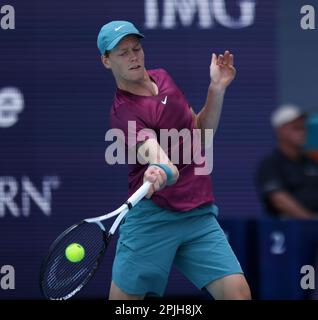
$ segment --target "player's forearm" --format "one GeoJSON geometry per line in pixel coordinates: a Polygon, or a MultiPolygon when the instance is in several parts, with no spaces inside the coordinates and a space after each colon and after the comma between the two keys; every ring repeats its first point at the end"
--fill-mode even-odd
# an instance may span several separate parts
{"type": "Polygon", "coordinates": [[[292,218],[305,219],[310,219],[314,218],[314,214],[303,206],[295,199],[286,192],[282,191],[281,191],[273,193],[270,197],[270,200],[276,209],[280,211],[281,212],[283,216],[292,218]]]}
{"type": "Polygon", "coordinates": [[[217,130],[221,114],[225,92],[225,88],[220,87],[210,84],[207,95],[206,102],[201,111],[197,114],[198,127],[201,129],[212,129],[214,134],[217,130]]]}

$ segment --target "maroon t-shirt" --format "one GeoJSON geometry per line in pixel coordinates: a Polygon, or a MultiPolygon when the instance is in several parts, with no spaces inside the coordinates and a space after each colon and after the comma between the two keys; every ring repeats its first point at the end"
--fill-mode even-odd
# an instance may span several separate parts
{"type": "MultiPolygon", "coordinates": [[[[158,96],[144,96],[136,95],[120,89],[117,89],[111,110],[111,127],[120,129],[124,132],[126,152],[136,145],[136,143],[143,141],[148,138],[156,138],[160,145],[160,129],[171,129],[175,128],[179,131],[185,128],[192,131],[194,128],[194,123],[188,102],[183,94],[166,71],[162,69],[147,70],[150,77],[156,84],[158,88],[158,96]],[[128,121],[134,121],[136,125],[136,134],[134,130],[128,130],[128,121]],[[145,134],[138,135],[141,131],[145,134]]],[[[179,149],[179,159],[178,163],[174,162],[179,171],[179,180],[174,184],[154,193],[152,197],[153,202],[159,206],[177,211],[187,211],[204,204],[213,203],[214,199],[210,174],[206,175],[194,175],[194,169],[203,166],[195,164],[193,159],[183,161],[183,153],[182,148],[186,140],[179,138],[177,145],[168,145],[168,149],[164,148],[170,159],[176,150],[179,149]]],[[[129,197],[142,185],[144,173],[148,166],[137,164],[129,165],[129,197]]],[[[193,148],[193,139],[191,137],[190,143],[193,148]]]]}

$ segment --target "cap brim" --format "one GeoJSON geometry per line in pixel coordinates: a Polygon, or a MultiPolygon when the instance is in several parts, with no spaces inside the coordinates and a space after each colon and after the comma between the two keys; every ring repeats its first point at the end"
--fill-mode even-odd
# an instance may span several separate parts
{"type": "Polygon", "coordinates": [[[116,38],[112,41],[106,49],[106,51],[110,51],[111,50],[126,36],[131,35],[135,35],[141,38],[144,38],[144,35],[140,33],[136,33],[129,32],[122,34],[121,34],[116,38]]]}

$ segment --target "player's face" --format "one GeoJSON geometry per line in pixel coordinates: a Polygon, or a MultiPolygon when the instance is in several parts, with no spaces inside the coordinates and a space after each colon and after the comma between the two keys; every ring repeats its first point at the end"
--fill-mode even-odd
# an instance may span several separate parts
{"type": "Polygon", "coordinates": [[[115,48],[109,53],[108,58],[108,64],[112,71],[117,81],[121,82],[122,81],[126,82],[129,81],[141,81],[144,77],[144,53],[142,48],[138,36],[130,35],[123,38],[115,48]]]}
{"type": "Polygon", "coordinates": [[[301,147],[304,145],[306,136],[306,132],[305,117],[301,117],[289,123],[282,126],[279,130],[278,135],[279,133],[279,138],[285,142],[295,147],[301,147]]]}

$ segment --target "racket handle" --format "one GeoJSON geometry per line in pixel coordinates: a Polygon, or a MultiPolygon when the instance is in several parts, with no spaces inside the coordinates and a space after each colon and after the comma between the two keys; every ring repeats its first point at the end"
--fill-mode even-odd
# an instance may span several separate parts
{"type": "Polygon", "coordinates": [[[146,181],[132,196],[128,199],[126,203],[128,203],[128,207],[130,207],[129,204],[133,207],[142,199],[144,198],[144,197],[147,193],[152,183],[148,181],[146,181]]]}

